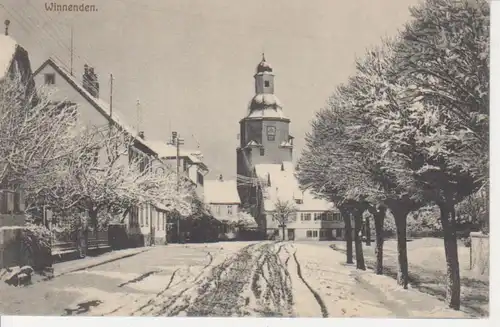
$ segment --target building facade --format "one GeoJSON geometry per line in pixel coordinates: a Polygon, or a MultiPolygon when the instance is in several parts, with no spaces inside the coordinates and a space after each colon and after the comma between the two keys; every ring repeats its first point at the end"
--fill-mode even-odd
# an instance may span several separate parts
{"type": "Polygon", "coordinates": [[[242,206],[254,216],[260,230],[265,237],[283,239],[282,225],[275,218],[277,201],[288,203],[295,208],[295,213],[289,217],[285,224],[285,232],[284,239],[291,240],[325,240],[340,239],[344,237],[344,225],[339,212],[332,203],[316,197],[309,190],[302,190],[294,174],[293,157],[293,138],[290,134],[290,120],[285,116],[282,104],[274,93],[275,85],[275,77],[272,66],[263,57],[257,68],[254,76],[255,84],[255,94],[250,102],[247,114],[240,122],[240,145],[237,149],[237,159],[238,191],[242,202],[242,206]]]}
{"type": "MultiPolygon", "coordinates": [[[[12,81],[21,83],[27,86],[26,92],[30,92],[34,90],[34,84],[29,56],[28,52],[10,36],[6,34],[0,36],[0,83],[4,83],[8,79],[12,81]]],[[[7,185],[0,187],[0,227],[13,226],[23,226],[25,223],[24,206],[25,208],[23,191],[11,185],[7,185]]],[[[2,163],[0,160],[0,171],[2,168],[2,163]]]]}
{"type": "MultiPolygon", "coordinates": [[[[76,106],[78,113],[78,125],[87,127],[91,126],[102,127],[111,124],[118,126],[131,135],[135,136],[132,146],[128,149],[127,154],[120,159],[125,162],[139,159],[142,163],[139,168],[142,172],[151,171],[165,165],[158,156],[158,154],[146,138],[143,132],[137,131],[126,123],[117,109],[113,108],[99,97],[99,83],[93,68],[86,65],[80,82],[61,65],[50,57],[33,73],[36,86],[45,88],[49,90],[50,100],[54,102],[68,102],[76,106]]],[[[166,218],[168,209],[161,204],[154,205],[150,204],[130,210],[123,221],[127,226],[127,232],[133,246],[147,246],[155,244],[164,244],[166,240],[166,218]]]]}
{"type": "Polygon", "coordinates": [[[240,217],[240,207],[241,201],[239,195],[238,196],[237,184],[235,180],[224,180],[221,175],[217,180],[207,180],[205,188],[205,203],[208,207],[213,217],[222,223],[219,231],[221,239],[236,239],[238,230],[236,226],[240,217]]]}

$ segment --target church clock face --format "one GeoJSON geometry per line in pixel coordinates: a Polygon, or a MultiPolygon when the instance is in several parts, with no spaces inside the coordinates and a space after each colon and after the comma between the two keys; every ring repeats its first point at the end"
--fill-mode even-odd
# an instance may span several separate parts
{"type": "Polygon", "coordinates": [[[268,141],[274,141],[275,139],[276,131],[276,127],[274,126],[267,126],[267,137],[268,141]]]}

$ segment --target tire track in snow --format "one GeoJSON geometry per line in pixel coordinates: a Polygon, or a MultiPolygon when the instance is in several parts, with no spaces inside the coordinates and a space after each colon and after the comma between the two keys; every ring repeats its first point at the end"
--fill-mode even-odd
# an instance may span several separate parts
{"type": "Polygon", "coordinates": [[[307,282],[304,278],[302,274],[301,267],[296,255],[297,251],[297,250],[293,253],[293,257],[296,263],[297,267],[297,272],[298,276],[300,279],[313,295],[317,302],[320,307],[322,314],[323,317],[326,318],[328,317],[328,312],[326,306],[324,302],[320,296],[307,282]]]}

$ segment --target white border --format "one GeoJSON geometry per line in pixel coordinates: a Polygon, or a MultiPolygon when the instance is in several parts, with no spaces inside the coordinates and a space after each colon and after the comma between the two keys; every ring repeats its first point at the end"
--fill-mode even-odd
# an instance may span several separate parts
{"type": "MultiPolygon", "coordinates": [[[[22,316],[6,316],[0,317],[0,327],[46,326],[57,327],[104,326],[108,327],[117,325],[159,327],[164,327],[168,324],[185,327],[194,326],[215,327],[228,326],[255,327],[256,325],[265,327],[276,326],[291,326],[339,327],[356,325],[366,327],[385,326],[383,327],[398,326],[403,323],[406,327],[426,325],[426,327],[439,326],[446,323],[455,326],[490,326],[499,325],[500,306],[497,300],[496,292],[500,292],[497,282],[499,260],[494,255],[490,255],[490,314],[490,319],[480,319],[450,320],[442,321],[442,319],[376,319],[354,318],[254,318],[162,318],[116,317],[48,317],[22,316]]],[[[491,27],[491,96],[490,100],[491,126],[491,167],[490,171],[491,179],[491,206],[490,210],[491,224],[491,235],[498,235],[498,224],[496,219],[500,219],[498,185],[500,175],[496,167],[500,167],[499,156],[496,145],[500,143],[499,132],[495,129],[499,122],[498,108],[500,108],[500,1],[492,0],[491,5],[492,22],[491,27]]],[[[496,237],[491,237],[490,253],[494,253],[499,243],[496,237]]],[[[8,301],[8,299],[2,299],[0,294],[0,301],[8,301]]]]}

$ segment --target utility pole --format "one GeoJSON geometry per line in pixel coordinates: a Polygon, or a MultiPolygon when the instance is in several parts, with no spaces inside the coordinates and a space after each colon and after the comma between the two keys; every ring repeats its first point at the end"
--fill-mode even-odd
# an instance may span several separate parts
{"type": "MultiPolygon", "coordinates": [[[[184,140],[180,138],[177,132],[172,132],[172,136],[174,140],[176,147],[176,157],[177,161],[176,168],[176,176],[177,180],[176,183],[177,193],[181,192],[180,191],[180,145],[183,145],[184,140]]],[[[180,225],[181,217],[180,212],[178,212],[177,227],[177,235],[179,244],[181,240],[180,235],[180,225]]]]}
{"type": "Polygon", "coordinates": [[[71,38],[70,55],[70,73],[72,77],[73,75],[73,25],[71,25],[71,38]]]}
{"type": "Polygon", "coordinates": [[[112,118],[113,102],[113,74],[110,74],[110,118],[112,118]]]}

